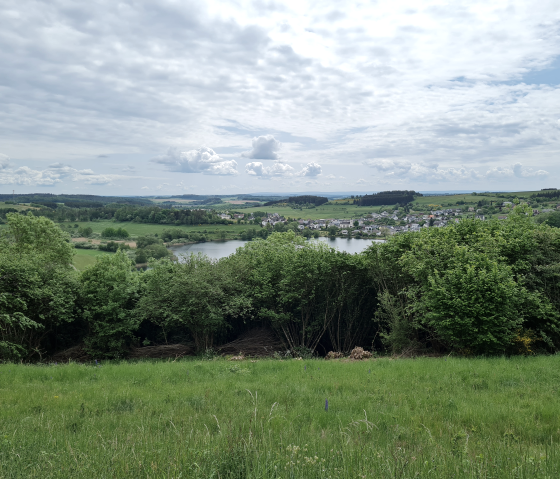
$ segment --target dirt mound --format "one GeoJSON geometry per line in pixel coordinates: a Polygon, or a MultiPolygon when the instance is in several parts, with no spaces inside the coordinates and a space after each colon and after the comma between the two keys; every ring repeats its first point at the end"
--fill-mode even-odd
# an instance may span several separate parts
{"type": "Polygon", "coordinates": [[[357,360],[368,359],[372,357],[372,353],[364,350],[364,349],[360,347],[356,347],[351,351],[350,358],[351,359],[357,360]]]}
{"type": "Polygon", "coordinates": [[[84,362],[92,360],[83,348],[85,346],[82,344],[78,345],[59,352],[54,355],[50,360],[57,362],[66,362],[70,361],[79,362],[84,362]]]}
{"type": "Polygon", "coordinates": [[[221,354],[228,355],[228,354],[245,356],[260,357],[266,357],[273,356],[275,351],[281,351],[285,349],[282,343],[275,333],[271,330],[266,328],[256,328],[248,331],[235,340],[216,349],[221,354]]]}
{"type": "MultiPolygon", "coordinates": [[[[183,356],[194,355],[195,351],[193,345],[173,344],[171,345],[164,345],[140,347],[131,349],[127,359],[166,359],[170,358],[175,359],[183,356]]],[[[84,343],[59,352],[52,356],[51,361],[62,362],[74,361],[75,362],[85,362],[92,361],[97,358],[90,357],[84,349],[84,343]]]]}
{"type": "Polygon", "coordinates": [[[331,351],[326,355],[325,359],[329,360],[334,359],[339,359],[344,357],[343,354],[344,353],[331,351]]]}
{"type": "Polygon", "coordinates": [[[146,359],[150,358],[155,359],[165,359],[170,358],[174,359],[185,356],[194,355],[195,351],[194,347],[190,345],[178,344],[173,344],[169,345],[147,346],[132,349],[127,359],[146,359]]]}

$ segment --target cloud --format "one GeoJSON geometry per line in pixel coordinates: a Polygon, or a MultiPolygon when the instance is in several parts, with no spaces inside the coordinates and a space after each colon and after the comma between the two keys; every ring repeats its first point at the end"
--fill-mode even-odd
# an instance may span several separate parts
{"type": "Polygon", "coordinates": [[[7,155],[1,154],[0,155],[0,170],[2,170],[8,168],[10,165],[10,159],[7,155]]]}
{"type": "Polygon", "coordinates": [[[379,171],[392,175],[400,177],[400,176],[404,176],[410,172],[412,168],[412,165],[409,161],[400,159],[375,159],[373,160],[367,160],[363,162],[367,167],[375,168],[379,171]]]}
{"type": "Polygon", "coordinates": [[[412,180],[424,183],[429,182],[436,182],[434,183],[454,181],[504,180],[513,178],[514,176],[520,178],[531,178],[542,179],[547,177],[550,174],[544,170],[523,169],[522,163],[516,163],[513,167],[505,166],[495,166],[487,170],[483,173],[474,168],[462,167],[441,167],[436,163],[411,162],[404,160],[368,160],[364,162],[365,165],[374,168],[383,173],[386,179],[405,179],[412,180]]]}
{"type": "Polygon", "coordinates": [[[11,184],[25,186],[54,186],[61,183],[67,179],[73,182],[79,182],[89,185],[113,185],[115,180],[132,179],[147,179],[144,177],[132,177],[124,175],[106,174],[96,174],[92,169],[83,169],[79,170],[65,164],[59,162],[51,164],[45,169],[34,169],[27,166],[23,166],[16,169],[10,168],[4,168],[0,170],[0,184],[11,184]]]}
{"type": "Polygon", "coordinates": [[[197,150],[193,150],[182,152],[177,148],[170,147],[166,154],[151,159],[152,162],[165,165],[171,171],[186,173],[201,173],[207,175],[219,175],[224,176],[237,175],[237,163],[233,160],[225,160],[217,154],[211,148],[202,147],[197,150]]]}
{"type": "Polygon", "coordinates": [[[252,150],[242,153],[242,157],[251,159],[272,160],[277,160],[279,157],[277,151],[280,149],[281,143],[274,138],[274,136],[270,134],[253,138],[252,143],[252,150]]]}
{"type": "Polygon", "coordinates": [[[298,174],[299,176],[314,177],[319,176],[322,172],[322,167],[318,164],[314,162],[311,162],[306,165],[298,174]]]}
{"type": "Polygon", "coordinates": [[[355,183],[358,185],[364,185],[369,183],[364,179],[360,179],[355,183]]]}
{"type": "Polygon", "coordinates": [[[335,179],[336,177],[335,175],[331,174],[328,175],[324,177],[327,179],[335,179]]]}
{"type": "Polygon", "coordinates": [[[297,171],[290,165],[280,160],[276,160],[272,165],[266,166],[261,162],[251,162],[246,165],[246,173],[249,175],[258,177],[261,179],[266,179],[284,177],[302,177],[315,178],[320,175],[322,171],[322,167],[315,162],[309,163],[299,171],[297,171]]]}
{"type": "MultiPolygon", "coordinates": [[[[375,174],[397,184],[457,181],[473,189],[504,177],[511,189],[560,173],[556,158],[560,142],[558,112],[560,102],[558,12],[557,1],[541,2],[536,10],[530,2],[494,2],[490,12],[484,0],[442,3],[437,0],[389,2],[351,2],[340,8],[325,0],[291,2],[240,0],[236,2],[159,2],[155,0],[77,3],[69,10],[67,2],[49,2],[47,15],[36,0],[20,0],[0,9],[2,26],[0,124],[5,152],[31,159],[30,168],[43,171],[35,162],[89,158],[82,168],[98,171],[100,163],[121,169],[136,154],[138,175],[148,168],[142,155],[165,151],[168,144],[213,145],[225,161],[205,166],[167,157],[166,169],[199,173],[195,188],[202,192],[222,187],[216,175],[233,176],[238,169],[228,154],[250,150],[242,156],[252,162],[282,159],[292,164],[317,162],[353,182],[362,177],[361,161],[379,157],[375,174]],[[244,131],[223,130],[221,126],[234,124],[244,131]],[[514,170],[515,163],[530,164],[533,168],[514,170]],[[250,149],[247,138],[254,138],[250,149]]],[[[10,178],[56,181],[54,169],[42,175],[18,174],[0,162],[0,171],[10,171],[10,178]]]]}
{"type": "Polygon", "coordinates": [[[265,179],[274,178],[285,177],[289,177],[293,176],[295,171],[293,167],[277,159],[271,166],[264,166],[262,162],[251,162],[246,165],[246,173],[250,175],[265,179]]]}
{"type": "Polygon", "coordinates": [[[517,162],[513,167],[513,172],[516,177],[523,178],[529,178],[536,177],[540,179],[546,178],[550,173],[544,170],[539,170],[535,171],[531,168],[527,169],[523,169],[522,164],[517,162]]]}
{"type": "Polygon", "coordinates": [[[49,170],[35,170],[26,166],[23,166],[14,170],[5,170],[0,171],[0,184],[10,184],[26,186],[32,186],[36,185],[41,186],[53,186],[56,184],[61,182],[60,176],[49,170]]]}

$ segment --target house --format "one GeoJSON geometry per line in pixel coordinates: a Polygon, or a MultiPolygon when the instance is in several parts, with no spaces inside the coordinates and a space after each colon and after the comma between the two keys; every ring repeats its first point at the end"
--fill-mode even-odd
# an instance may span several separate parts
{"type": "Polygon", "coordinates": [[[243,214],[234,214],[234,218],[237,219],[243,219],[245,215],[243,214]]]}
{"type": "Polygon", "coordinates": [[[342,229],[341,234],[346,235],[348,234],[348,231],[347,230],[343,230],[342,229]]]}

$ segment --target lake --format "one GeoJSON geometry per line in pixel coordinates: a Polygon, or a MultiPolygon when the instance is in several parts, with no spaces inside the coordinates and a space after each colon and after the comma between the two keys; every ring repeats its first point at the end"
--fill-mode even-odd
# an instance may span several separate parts
{"type": "MultiPolygon", "coordinates": [[[[169,249],[180,259],[181,256],[187,256],[192,253],[196,254],[200,252],[211,258],[217,259],[231,255],[240,247],[245,245],[248,241],[236,240],[229,240],[227,241],[216,241],[192,244],[182,246],[172,247],[169,249]]],[[[335,238],[331,239],[324,237],[308,240],[311,241],[322,241],[327,243],[328,245],[341,251],[345,251],[349,253],[358,253],[363,251],[374,242],[382,242],[385,240],[335,238]]]]}

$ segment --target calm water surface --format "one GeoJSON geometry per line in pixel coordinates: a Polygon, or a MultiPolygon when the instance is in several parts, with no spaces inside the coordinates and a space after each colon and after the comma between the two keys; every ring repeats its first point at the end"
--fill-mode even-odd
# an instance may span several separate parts
{"type": "MultiPolygon", "coordinates": [[[[217,259],[231,255],[240,247],[245,245],[248,241],[236,240],[230,240],[228,241],[215,241],[203,243],[199,243],[170,248],[176,256],[180,259],[181,256],[187,256],[192,253],[196,254],[200,252],[211,258],[217,259]]],[[[330,246],[339,250],[351,253],[359,253],[375,242],[383,242],[383,240],[363,239],[354,239],[338,238],[330,239],[322,236],[321,238],[308,240],[311,241],[320,241],[325,242],[330,246]]]]}

